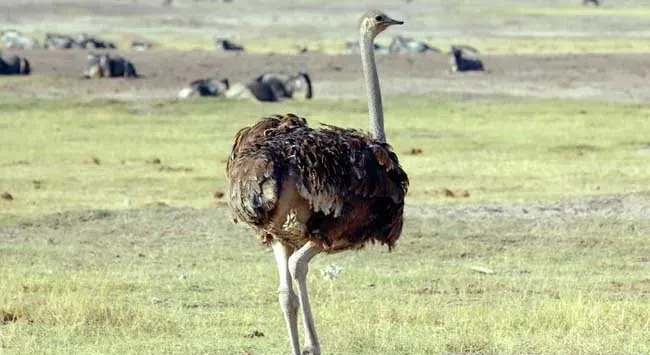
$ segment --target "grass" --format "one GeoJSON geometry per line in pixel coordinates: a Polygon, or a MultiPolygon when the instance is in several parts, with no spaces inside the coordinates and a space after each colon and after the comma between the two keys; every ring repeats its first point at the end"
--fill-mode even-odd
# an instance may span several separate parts
{"type": "MultiPolygon", "coordinates": [[[[98,207],[114,209],[144,207],[159,204],[178,206],[206,207],[212,202],[212,192],[225,190],[224,167],[235,131],[269,113],[297,112],[316,125],[320,122],[365,129],[367,120],[363,103],[327,101],[271,105],[251,105],[247,103],[213,101],[128,103],[109,101],[0,99],[4,110],[0,123],[4,138],[0,143],[0,190],[13,194],[13,202],[1,201],[4,218],[98,207]],[[157,157],[162,164],[152,163],[157,157]]],[[[647,135],[641,129],[650,117],[650,106],[638,105],[529,100],[505,103],[497,98],[458,102],[452,99],[403,97],[389,100],[387,107],[388,134],[412,181],[409,197],[410,202],[446,201],[436,193],[443,188],[469,191],[472,197],[461,201],[513,201],[552,200],[573,196],[645,190],[650,183],[650,172],[643,167],[648,164],[647,135]],[[423,149],[423,154],[411,155],[410,150],[423,149]]]]}
{"type": "Polygon", "coordinates": [[[621,17],[644,18],[650,17],[650,9],[646,7],[622,7],[618,8],[614,7],[610,8],[601,8],[580,6],[582,7],[536,7],[523,7],[513,10],[519,14],[526,15],[559,16],[557,17],[568,16],[583,16],[598,17],[602,16],[611,17],[621,17]]]}
{"type": "MultiPolygon", "coordinates": [[[[335,354],[643,354],[650,351],[646,340],[650,335],[650,280],[648,276],[648,244],[644,242],[650,227],[650,222],[585,218],[541,223],[492,217],[476,219],[468,214],[450,218],[409,216],[401,245],[392,253],[373,247],[364,251],[317,257],[312,264],[310,278],[311,295],[324,349],[335,354]],[[320,277],[319,271],[331,262],[342,267],[342,273],[331,283],[320,277]],[[496,272],[488,276],[471,270],[475,266],[489,267],[496,272]]],[[[99,211],[62,214],[32,221],[18,229],[1,229],[0,260],[0,314],[15,317],[0,327],[0,350],[10,354],[287,354],[288,345],[275,291],[277,282],[271,252],[256,245],[253,237],[224,218],[224,207],[209,210],[147,210],[124,213],[99,211]],[[263,333],[264,337],[247,337],[255,331],[263,333]]]]}
{"type": "MultiPolygon", "coordinates": [[[[127,103],[102,100],[24,100],[1,98],[0,190],[12,192],[14,201],[0,201],[0,341],[0,354],[286,354],[288,346],[276,295],[276,274],[270,250],[259,247],[250,232],[230,222],[223,202],[212,198],[212,191],[224,191],[223,167],[235,130],[270,112],[297,112],[316,122],[365,127],[366,117],[364,103],[324,101],[271,105],[213,101],[127,103]],[[258,330],[264,337],[247,337],[258,330]]],[[[408,213],[403,239],[393,254],[374,246],[363,252],[316,257],[310,278],[313,303],[325,351],[340,354],[595,354],[648,354],[650,287],[648,271],[650,221],[594,217],[523,220],[495,215],[479,216],[459,212],[429,216],[408,213]],[[344,272],[332,282],[322,279],[318,272],[331,262],[341,266],[344,272]],[[471,270],[476,266],[491,268],[496,273],[487,275],[471,270]]],[[[408,205],[462,202],[555,200],[575,196],[645,190],[649,183],[647,137],[641,128],[650,117],[650,106],[538,100],[503,101],[499,99],[460,101],[449,98],[403,97],[387,100],[388,135],[412,180],[408,205]],[[436,192],[442,188],[469,190],[471,197],[452,201],[436,192]],[[405,154],[413,148],[423,149],[422,155],[405,154]]]]}
{"type": "MultiPolygon", "coordinates": [[[[297,49],[306,46],[311,50],[334,54],[344,52],[344,41],[357,39],[354,27],[359,9],[341,7],[340,3],[317,1],[290,4],[236,3],[226,6],[203,1],[178,2],[175,7],[163,8],[153,5],[149,11],[140,7],[128,16],[104,16],[99,8],[90,4],[71,4],[57,8],[57,15],[42,21],[23,22],[12,27],[41,40],[46,32],[80,33],[87,32],[114,41],[121,49],[128,49],[132,39],[148,39],[161,48],[183,50],[201,49],[214,50],[214,37],[230,38],[244,45],[248,52],[296,53],[297,49]],[[323,11],[329,8],[336,9],[335,15],[328,15],[323,11]]],[[[631,1],[601,8],[583,7],[576,3],[529,1],[500,1],[482,4],[464,1],[451,0],[442,2],[422,2],[398,9],[407,20],[407,25],[391,32],[428,40],[432,45],[447,51],[451,44],[469,44],[488,54],[540,54],[626,52],[650,52],[650,40],[643,30],[644,20],[650,16],[650,11],[642,1],[631,1]]],[[[116,4],[128,12],[130,1],[116,4]]],[[[385,36],[379,42],[389,42],[389,36],[385,36]]]]}
{"type": "MultiPolygon", "coordinates": [[[[512,36],[500,36],[482,37],[470,35],[446,36],[441,37],[426,35],[420,38],[447,53],[451,45],[459,44],[471,45],[484,54],[540,54],[595,53],[643,53],[650,52],[650,39],[643,37],[604,36],[600,37],[575,37],[564,35],[541,34],[537,36],[530,35],[512,36]]],[[[189,33],[182,29],[171,29],[167,28],[155,30],[133,28],[126,32],[112,32],[100,37],[114,42],[118,48],[129,49],[133,39],[145,39],[153,42],[157,48],[179,50],[215,50],[214,36],[204,33],[189,33]]],[[[351,39],[340,36],[317,38],[307,34],[302,37],[277,36],[271,40],[265,37],[242,37],[234,41],[245,46],[247,52],[256,53],[278,53],[295,54],[300,49],[306,46],[309,50],[332,54],[345,54],[345,41],[351,39]]],[[[387,47],[392,37],[386,36],[378,39],[377,43],[387,47]]],[[[44,36],[41,32],[26,32],[31,36],[39,39],[44,36]]]]}

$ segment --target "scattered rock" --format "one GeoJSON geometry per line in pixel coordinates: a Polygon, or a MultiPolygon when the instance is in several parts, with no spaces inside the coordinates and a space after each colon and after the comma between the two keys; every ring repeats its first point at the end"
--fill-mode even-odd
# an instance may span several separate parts
{"type": "Polygon", "coordinates": [[[13,196],[8,192],[4,192],[0,197],[1,198],[4,200],[10,201],[14,200],[13,196]]]}
{"type": "Polygon", "coordinates": [[[425,284],[420,288],[415,291],[416,293],[423,294],[438,294],[442,293],[441,291],[432,285],[430,284],[425,284]]]}
{"type": "Polygon", "coordinates": [[[165,208],[170,206],[165,202],[161,201],[160,201],[156,201],[145,204],[145,206],[148,208],[165,208]]]}
{"type": "Polygon", "coordinates": [[[467,198],[471,197],[471,194],[466,190],[454,190],[456,191],[446,188],[442,188],[432,192],[432,194],[439,196],[453,198],[467,198]]]}
{"type": "Polygon", "coordinates": [[[413,155],[419,155],[423,153],[423,150],[420,148],[411,148],[410,151],[406,152],[406,154],[413,155]]]}
{"type": "Polygon", "coordinates": [[[29,165],[29,162],[26,160],[17,160],[19,161],[15,161],[2,165],[4,166],[8,166],[25,165],[29,165]]]}
{"type": "Polygon", "coordinates": [[[160,159],[156,157],[157,158],[154,158],[150,160],[145,160],[146,164],[150,164],[157,165],[161,164],[161,159],[160,159]]]}
{"type": "Polygon", "coordinates": [[[264,337],[264,335],[261,331],[255,330],[245,336],[247,338],[251,338],[264,337]]]}
{"type": "Polygon", "coordinates": [[[220,199],[224,197],[224,193],[220,191],[216,191],[213,195],[213,198],[218,199],[220,199]]]}
{"type": "Polygon", "coordinates": [[[0,325],[4,325],[12,323],[23,322],[30,324],[34,322],[30,319],[26,319],[15,314],[15,313],[4,311],[0,311],[0,325]]]}
{"type": "Polygon", "coordinates": [[[18,320],[18,317],[14,314],[10,312],[5,312],[3,311],[1,315],[1,318],[2,324],[7,324],[15,322],[18,320]]]}
{"type": "Polygon", "coordinates": [[[160,304],[164,302],[165,300],[161,298],[156,297],[152,297],[150,300],[150,303],[153,304],[160,304]]]}
{"type": "Polygon", "coordinates": [[[343,71],[344,68],[342,66],[336,65],[332,63],[329,63],[328,66],[331,69],[335,71],[339,72],[343,71]]]}
{"type": "Polygon", "coordinates": [[[41,189],[42,187],[43,181],[41,180],[32,180],[32,182],[34,189],[41,189]]]}
{"type": "Polygon", "coordinates": [[[454,192],[446,188],[442,188],[444,189],[439,190],[439,194],[446,197],[455,197],[455,196],[454,192]]]}
{"type": "Polygon", "coordinates": [[[478,266],[474,266],[469,268],[472,270],[483,274],[495,274],[495,271],[492,270],[488,268],[478,266]]]}
{"type": "Polygon", "coordinates": [[[99,165],[101,164],[101,160],[97,157],[95,156],[93,156],[87,159],[83,160],[83,164],[90,164],[99,165]]]}
{"type": "Polygon", "coordinates": [[[188,167],[180,167],[164,166],[160,166],[158,170],[158,171],[165,172],[189,172],[193,171],[193,169],[188,167]]]}

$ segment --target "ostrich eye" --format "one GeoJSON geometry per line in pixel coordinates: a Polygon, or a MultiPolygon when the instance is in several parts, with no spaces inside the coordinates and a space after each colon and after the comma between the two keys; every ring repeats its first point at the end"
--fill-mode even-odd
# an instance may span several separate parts
{"type": "Polygon", "coordinates": [[[378,16],[376,16],[375,19],[377,21],[384,21],[384,17],[380,15],[378,16]]]}

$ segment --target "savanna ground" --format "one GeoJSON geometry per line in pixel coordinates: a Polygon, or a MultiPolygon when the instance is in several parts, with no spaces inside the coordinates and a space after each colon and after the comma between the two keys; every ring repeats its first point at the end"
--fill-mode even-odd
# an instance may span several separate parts
{"type": "MultiPolygon", "coordinates": [[[[134,61],[145,77],[137,80],[81,80],[85,51],[23,51],[35,68],[31,78],[0,78],[0,192],[12,195],[0,200],[0,354],[287,354],[288,343],[276,293],[277,281],[273,257],[244,226],[232,224],[226,207],[224,165],[236,130],[269,113],[296,112],[310,121],[365,128],[367,113],[358,58],[340,54],[343,40],[354,39],[356,18],[365,5],[340,1],[288,1],[180,2],[169,9],[149,1],[55,2],[0,1],[0,13],[7,25],[38,36],[47,31],[94,33],[124,44],[137,35],[157,41],[162,48],[146,53],[119,51],[134,61]],[[213,100],[175,101],[175,93],[191,79],[217,75],[243,81],[265,70],[296,70],[305,68],[314,74],[316,101],[267,105],[213,100]],[[234,38],[255,52],[242,55],[217,54],[210,47],[214,35],[234,38]],[[294,56],[296,46],[306,44],[316,51],[294,56]]],[[[365,250],[315,258],[309,278],[313,306],[325,354],[650,354],[650,154],[649,123],[650,11],[642,1],[605,1],[602,9],[587,9],[565,1],[417,1],[374,4],[408,23],[390,32],[425,38],[444,49],[451,43],[466,43],[481,49],[489,74],[450,75],[446,71],[444,55],[417,57],[381,56],[379,64],[386,104],[388,136],[411,179],[403,237],[393,253],[374,245],[365,250]],[[334,280],[325,279],[320,272],[331,263],[343,268],[334,280]]]]}

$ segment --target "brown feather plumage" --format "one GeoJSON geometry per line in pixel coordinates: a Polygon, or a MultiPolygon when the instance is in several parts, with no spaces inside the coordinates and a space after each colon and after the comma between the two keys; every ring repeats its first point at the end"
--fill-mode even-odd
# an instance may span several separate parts
{"type": "Polygon", "coordinates": [[[267,243],[275,237],[289,245],[300,247],[309,240],[317,241],[326,252],[362,247],[367,242],[378,242],[392,248],[401,233],[403,221],[402,216],[405,196],[408,188],[408,179],[390,145],[378,141],[361,131],[325,125],[321,128],[310,128],[305,119],[291,114],[279,115],[264,118],[253,126],[244,128],[237,133],[226,171],[229,182],[229,204],[236,218],[256,228],[267,243]]]}

